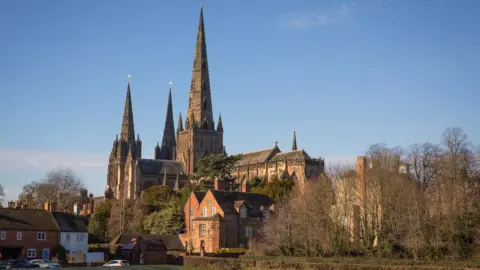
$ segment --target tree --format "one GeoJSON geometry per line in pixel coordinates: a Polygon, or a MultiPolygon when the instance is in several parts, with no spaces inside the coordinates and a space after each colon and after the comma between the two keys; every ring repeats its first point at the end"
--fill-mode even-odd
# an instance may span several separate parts
{"type": "Polygon", "coordinates": [[[195,177],[200,180],[213,182],[217,179],[226,182],[231,190],[235,190],[237,188],[235,185],[235,177],[232,176],[231,171],[235,168],[238,161],[242,158],[241,154],[227,156],[225,152],[221,154],[214,154],[208,155],[204,157],[199,160],[197,170],[195,174],[195,177]]]}
{"type": "Polygon", "coordinates": [[[145,203],[151,206],[155,206],[161,208],[162,208],[168,204],[171,200],[176,200],[179,198],[179,194],[172,189],[170,187],[161,185],[156,185],[158,186],[153,186],[143,191],[141,196],[145,203]]]}
{"type": "Polygon", "coordinates": [[[289,178],[281,179],[275,177],[263,186],[259,186],[252,188],[252,192],[266,195],[273,199],[274,201],[279,202],[285,199],[292,191],[295,185],[295,181],[289,178]]]}
{"type": "Polygon", "coordinates": [[[181,229],[184,225],[182,212],[177,202],[171,201],[166,204],[164,208],[158,211],[156,211],[145,217],[143,224],[146,231],[151,234],[158,235],[164,235],[177,234],[181,229]]]}
{"type": "Polygon", "coordinates": [[[96,236],[101,239],[103,239],[107,233],[108,231],[108,222],[110,217],[112,206],[111,202],[107,200],[102,203],[96,207],[94,212],[90,217],[89,223],[88,226],[88,232],[96,236]]]}
{"type": "Polygon", "coordinates": [[[49,201],[54,201],[58,203],[59,210],[62,210],[73,205],[74,201],[78,199],[81,189],[84,189],[84,184],[80,177],[75,174],[71,169],[60,169],[58,170],[53,170],[47,173],[44,179],[38,181],[34,181],[27,185],[23,186],[22,192],[19,196],[19,200],[23,200],[32,208],[42,208],[45,202],[49,201]]]}
{"type": "Polygon", "coordinates": [[[5,193],[4,188],[0,183],[0,202],[4,201],[3,200],[3,197],[5,197],[5,193]]]}

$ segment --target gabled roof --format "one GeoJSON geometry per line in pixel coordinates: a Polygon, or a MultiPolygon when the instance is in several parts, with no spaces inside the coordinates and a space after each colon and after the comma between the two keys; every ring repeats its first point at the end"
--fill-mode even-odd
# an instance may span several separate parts
{"type": "Polygon", "coordinates": [[[142,174],[147,175],[156,175],[163,174],[166,169],[167,174],[185,173],[185,169],[182,162],[170,160],[147,159],[137,159],[138,165],[142,174]]]}
{"type": "Polygon", "coordinates": [[[13,230],[44,231],[58,231],[60,230],[55,219],[51,213],[42,209],[22,209],[4,208],[0,208],[0,228],[4,230],[13,230]]]}
{"type": "Polygon", "coordinates": [[[281,151],[276,145],[275,147],[247,153],[243,154],[242,155],[242,159],[237,162],[238,166],[243,166],[249,164],[253,164],[265,162],[271,159],[273,156],[281,151]]]}
{"type": "Polygon", "coordinates": [[[199,203],[201,202],[206,194],[206,192],[194,192],[194,194],[199,203]]]}
{"type": "Polygon", "coordinates": [[[61,232],[82,232],[87,233],[88,231],[85,221],[85,217],[75,215],[70,213],[60,212],[54,212],[52,213],[59,227],[61,232]]]}
{"type": "Polygon", "coordinates": [[[285,159],[289,160],[293,160],[296,159],[300,161],[301,160],[305,160],[310,161],[311,159],[311,157],[303,150],[305,149],[299,149],[301,150],[296,150],[288,152],[277,153],[272,159],[273,160],[278,160],[280,161],[285,159]]]}

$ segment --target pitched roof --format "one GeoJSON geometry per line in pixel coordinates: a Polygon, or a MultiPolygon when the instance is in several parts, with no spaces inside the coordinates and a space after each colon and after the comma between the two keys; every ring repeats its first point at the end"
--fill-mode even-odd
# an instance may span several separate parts
{"type": "Polygon", "coordinates": [[[62,232],[84,232],[84,233],[88,232],[87,225],[86,227],[85,217],[79,216],[77,216],[71,213],[59,212],[54,212],[52,213],[60,228],[61,233],[62,232]]]}
{"type": "Polygon", "coordinates": [[[206,194],[206,192],[194,192],[196,199],[197,197],[198,202],[201,202],[206,194]]]}
{"type": "Polygon", "coordinates": [[[184,250],[184,248],[179,236],[177,235],[155,235],[143,234],[125,233],[121,233],[108,244],[113,245],[125,245],[131,242],[132,238],[137,238],[141,236],[141,237],[145,239],[160,240],[166,245],[168,251],[169,250],[184,250]]]}
{"type": "Polygon", "coordinates": [[[138,165],[142,174],[147,175],[154,175],[163,174],[166,170],[168,174],[185,173],[185,169],[182,162],[170,160],[145,159],[137,159],[138,165]]]}
{"type": "Polygon", "coordinates": [[[8,230],[22,230],[45,231],[59,231],[59,227],[51,213],[42,209],[22,209],[4,208],[0,208],[0,228],[8,230]]]}
{"type": "Polygon", "coordinates": [[[246,192],[223,191],[219,190],[210,190],[210,191],[219,205],[225,213],[237,213],[235,206],[235,202],[241,201],[246,204],[253,207],[258,208],[261,206],[269,206],[275,203],[273,199],[272,199],[266,195],[254,193],[246,192]]]}
{"type": "Polygon", "coordinates": [[[242,159],[237,162],[238,166],[243,166],[248,164],[252,164],[265,162],[271,159],[273,156],[281,151],[276,145],[275,147],[247,153],[243,154],[242,155],[242,159]]]}
{"type": "Polygon", "coordinates": [[[311,157],[303,150],[305,149],[299,149],[301,150],[296,150],[288,152],[277,153],[272,159],[273,160],[284,160],[282,159],[293,160],[295,159],[300,160],[311,160],[311,157]]]}

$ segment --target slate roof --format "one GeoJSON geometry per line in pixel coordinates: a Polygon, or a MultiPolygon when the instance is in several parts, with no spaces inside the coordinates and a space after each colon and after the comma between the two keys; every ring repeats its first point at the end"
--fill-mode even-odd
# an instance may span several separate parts
{"type": "Polygon", "coordinates": [[[281,151],[276,145],[275,147],[247,153],[243,154],[242,155],[242,159],[237,162],[238,167],[239,166],[244,166],[248,164],[253,164],[265,162],[271,159],[273,156],[281,151]]]}
{"type": "Polygon", "coordinates": [[[126,233],[122,233],[112,240],[109,244],[112,245],[125,245],[131,242],[132,238],[137,238],[141,236],[141,237],[145,239],[160,240],[166,245],[168,251],[169,250],[184,250],[184,248],[179,236],[177,235],[154,235],[142,234],[126,233]]]}
{"type": "Polygon", "coordinates": [[[182,162],[170,160],[145,159],[138,159],[137,162],[139,168],[142,174],[147,175],[154,175],[163,174],[166,170],[168,174],[174,174],[178,173],[183,174],[185,173],[185,169],[182,162]]]}
{"type": "Polygon", "coordinates": [[[206,194],[206,192],[194,192],[195,195],[199,203],[200,202],[201,202],[206,194]]]}
{"type": "Polygon", "coordinates": [[[54,212],[52,213],[60,228],[61,233],[62,232],[82,232],[87,233],[88,231],[85,220],[85,217],[79,216],[77,216],[71,213],[61,212],[54,212]]]}
{"type": "Polygon", "coordinates": [[[301,160],[305,160],[310,161],[311,159],[311,157],[302,149],[298,150],[296,150],[288,152],[277,153],[272,159],[273,160],[282,160],[286,159],[288,160],[292,160],[296,159],[300,161],[301,160]]]}
{"type": "Polygon", "coordinates": [[[237,202],[241,201],[251,207],[252,207],[253,212],[250,214],[257,215],[256,211],[262,206],[269,206],[275,203],[271,198],[266,195],[254,193],[246,192],[220,191],[222,190],[210,190],[215,199],[224,212],[225,213],[238,213],[235,207],[237,202]]]}
{"type": "Polygon", "coordinates": [[[5,230],[9,230],[42,231],[59,231],[59,227],[56,222],[55,219],[51,213],[42,209],[22,209],[4,208],[0,208],[0,228],[5,230]]]}

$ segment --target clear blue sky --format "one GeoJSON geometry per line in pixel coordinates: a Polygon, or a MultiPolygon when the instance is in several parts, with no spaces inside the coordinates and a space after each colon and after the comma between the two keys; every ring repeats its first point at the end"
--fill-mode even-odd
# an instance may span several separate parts
{"type": "MultiPolygon", "coordinates": [[[[415,142],[438,141],[445,127],[461,126],[475,143],[480,143],[480,127],[478,123],[480,91],[480,1],[405,0],[257,1],[234,1],[206,0],[205,5],[205,21],[214,110],[216,117],[221,111],[224,122],[226,147],[229,153],[246,152],[273,146],[276,140],[282,150],[290,149],[293,129],[297,131],[298,145],[314,157],[323,156],[326,160],[349,159],[362,155],[369,145],[379,142],[406,147],[415,142]]],[[[113,140],[120,129],[128,74],[131,74],[135,129],[143,141],[143,157],[152,157],[155,144],[161,140],[165,117],[169,80],[173,81],[174,115],[186,111],[199,11],[200,1],[113,1],[32,1],[6,0],[0,2],[0,182],[7,190],[7,199],[15,198],[22,185],[41,178],[46,171],[59,166],[70,167],[83,177],[90,191],[98,194],[103,192],[106,182],[106,165],[113,140]]]]}

